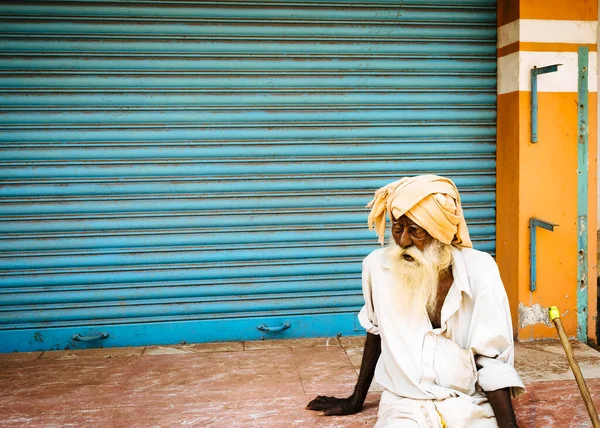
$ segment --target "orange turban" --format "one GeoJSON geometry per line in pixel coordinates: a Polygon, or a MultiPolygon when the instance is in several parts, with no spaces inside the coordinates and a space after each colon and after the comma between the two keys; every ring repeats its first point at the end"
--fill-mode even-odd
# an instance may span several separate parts
{"type": "Polygon", "coordinates": [[[407,177],[389,184],[376,191],[374,199],[366,206],[372,208],[368,218],[369,230],[375,230],[379,238],[379,242],[383,245],[386,226],[386,214],[391,215],[396,219],[404,215],[426,230],[434,238],[446,244],[451,244],[458,247],[472,247],[457,188],[451,180],[443,177],[432,175],[423,175],[412,177],[407,177]]]}

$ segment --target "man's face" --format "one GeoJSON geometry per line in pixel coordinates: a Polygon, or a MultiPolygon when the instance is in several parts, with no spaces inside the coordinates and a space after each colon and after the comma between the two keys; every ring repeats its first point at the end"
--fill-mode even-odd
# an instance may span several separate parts
{"type": "Polygon", "coordinates": [[[395,303],[406,306],[406,302],[410,302],[410,306],[415,310],[420,311],[425,307],[429,311],[435,309],[437,302],[437,295],[440,273],[447,270],[452,262],[452,247],[435,239],[424,229],[418,226],[405,215],[397,219],[392,218],[392,235],[394,240],[386,248],[386,254],[391,275],[398,287],[394,287],[395,303]]]}
{"type": "MultiPolygon", "coordinates": [[[[422,252],[430,245],[434,238],[424,229],[415,223],[405,215],[401,216],[399,219],[395,219],[392,214],[392,236],[397,245],[404,249],[414,245],[418,250],[422,252]]],[[[406,257],[411,257],[407,255],[406,257]]]]}

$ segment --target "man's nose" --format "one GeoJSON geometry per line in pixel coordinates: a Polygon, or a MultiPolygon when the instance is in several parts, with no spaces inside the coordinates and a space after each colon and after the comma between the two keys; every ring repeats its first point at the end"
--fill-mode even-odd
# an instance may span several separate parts
{"type": "Polygon", "coordinates": [[[406,228],[402,232],[398,243],[401,248],[407,248],[413,245],[414,244],[406,228]]]}

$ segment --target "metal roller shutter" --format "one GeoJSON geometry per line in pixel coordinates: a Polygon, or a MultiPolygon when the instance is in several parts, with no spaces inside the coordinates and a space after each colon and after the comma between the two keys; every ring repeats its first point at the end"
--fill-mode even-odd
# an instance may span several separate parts
{"type": "Polygon", "coordinates": [[[345,334],[355,332],[355,315],[362,304],[360,280],[361,259],[376,247],[376,237],[366,228],[367,204],[376,188],[402,176],[433,172],[453,178],[462,192],[467,218],[476,247],[493,253],[495,230],[496,5],[492,0],[268,1],[77,1],[0,1],[0,351],[93,347],[345,334]],[[286,327],[277,333],[260,331],[257,326],[286,327]]]}

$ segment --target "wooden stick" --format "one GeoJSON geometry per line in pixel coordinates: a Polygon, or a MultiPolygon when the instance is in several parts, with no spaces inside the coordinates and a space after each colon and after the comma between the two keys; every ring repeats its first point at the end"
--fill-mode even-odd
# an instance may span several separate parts
{"type": "Polygon", "coordinates": [[[579,366],[575,359],[575,357],[567,336],[564,330],[560,316],[560,312],[556,306],[552,306],[549,310],[550,319],[554,322],[561,342],[567,357],[570,366],[574,375],[588,413],[594,428],[600,428],[600,420],[596,409],[593,402],[588,388],[579,366]]]}

